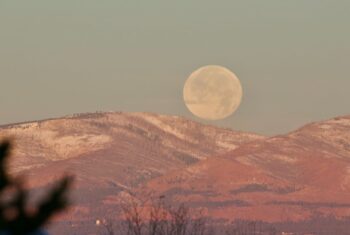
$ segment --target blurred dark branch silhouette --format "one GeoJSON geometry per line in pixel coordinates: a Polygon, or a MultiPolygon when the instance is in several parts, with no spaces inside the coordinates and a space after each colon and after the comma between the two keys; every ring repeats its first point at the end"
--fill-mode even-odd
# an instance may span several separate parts
{"type": "Polygon", "coordinates": [[[67,194],[73,179],[71,176],[64,177],[56,183],[56,185],[48,194],[47,198],[41,202],[39,204],[34,210],[28,210],[28,192],[23,185],[22,180],[14,178],[12,178],[8,172],[8,167],[7,163],[9,159],[11,149],[11,145],[10,141],[3,141],[0,145],[0,233],[3,232],[10,235],[25,235],[37,231],[45,225],[52,216],[65,209],[68,205],[67,194]],[[7,198],[6,191],[12,192],[9,198],[7,198]]]}

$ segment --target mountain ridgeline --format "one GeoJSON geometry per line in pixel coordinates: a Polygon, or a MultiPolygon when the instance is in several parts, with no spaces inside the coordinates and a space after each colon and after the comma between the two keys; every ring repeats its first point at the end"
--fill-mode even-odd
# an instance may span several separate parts
{"type": "Polygon", "coordinates": [[[76,176],[76,182],[73,193],[74,207],[58,220],[62,223],[69,221],[77,224],[90,223],[97,218],[111,217],[116,213],[119,203],[124,197],[139,194],[165,196],[168,200],[178,203],[184,202],[193,209],[204,209],[206,215],[214,219],[223,220],[241,219],[277,222],[305,220],[317,215],[333,216],[338,218],[350,216],[350,116],[346,116],[310,124],[288,134],[269,138],[255,134],[235,131],[202,124],[179,117],[144,113],[130,113],[110,112],[102,113],[82,114],[55,119],[0,126],[0,138],[11,137],[15,140],[15,150],[12,157],[11,170],[14,174],[30,175],[29,187],[39,191],[66,172],[73,172],[76,176]]]}

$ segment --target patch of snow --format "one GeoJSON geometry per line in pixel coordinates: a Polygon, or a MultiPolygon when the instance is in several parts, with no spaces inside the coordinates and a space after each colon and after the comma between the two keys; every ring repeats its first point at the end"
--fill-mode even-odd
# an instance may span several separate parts
{"type": "Polygon", "coordinates": [[[157,117],[145,114],[143,114],[142,117],[150,123],[158,127],[166,132],[175,136],[180,139],[186,140],[184,139],[186,139],[186,135],[185,135],[176,129],[172,127],[168,124],[167,124],[158,118],[157,117]]]}
{"type": "Polygon", "coordinates": [[[291,156],[276,154],[274,154],[270,157],[274,157],[272,158],[276,159],[290,163],[294,163],[298,161],[297,160],[296,158],[289,157],[291,156]]]}
{"type": "Polygon", "coordinates": [[[229,150],[233,150],[237,148],[238,146],[232,143],[220,141],[221,140],[217,140],[216,143],[218,146],[229,150]]]}
{"type": "Polygon", "coordinates": [[[55,151],[56,149],[57,156],[60,156],[61,159],[67,158],[72,156],[76,156],[83,153],[88,149],[91,151],[95,151],[103,148],[104,144],[105,144],[111,141],[110,137],[106,135],[91,135],[85,134],[87,135],[71,136],[65,136],[61,138],[54,138],[47,142],[47,144],[52,146],[55,151]]]}
{"type": "Polygon", "coordinates": [[[327,130],[332,129],[332,126],[330,125],[324,124],[319,127],[322,129],[327,130]]]}

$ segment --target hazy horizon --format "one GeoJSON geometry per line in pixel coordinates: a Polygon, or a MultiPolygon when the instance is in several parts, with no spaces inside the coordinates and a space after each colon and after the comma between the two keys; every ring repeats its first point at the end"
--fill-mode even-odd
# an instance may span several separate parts
{"type": "Polygon", "coordinates": [[[0,25],[1,29],[0,60],[0,125],[5,124],[59,117],[76,113],[103,111],[148,112],[183,116],[194,120],[243,131],[248,131],[268,135],[286,133],[307,123],[349,114],[350,84],[348,65],[350,58],[350,32],[348,28],[350,1],[284,1],[270,0],[262,2],[233,1],[149,2],[92,1],[64,0],[57,2],[50,2],[42,0],[26,1],[5,0],[0,2],[0,25]],[[208,64],[222,65],[233,71],[241,81],[244,92],[243,101],[236,114],[224,120],[208,122],[196,118],[187,110],[182,97],[182,90],[186,79],[195,69],[208,64]]]}

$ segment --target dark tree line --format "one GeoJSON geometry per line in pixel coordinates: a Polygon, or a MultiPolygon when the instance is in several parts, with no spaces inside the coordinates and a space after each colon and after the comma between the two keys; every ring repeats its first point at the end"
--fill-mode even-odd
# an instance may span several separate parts
{"type": "Polygon", "coordinates": [[[172,206],[166,203],[163,197],[158,198],[160,199],[150,201],[150,203],[132,198],[122,205],[121,221],[117,226],[115,221],[109,220],[102,221],[102,229],[101,234],[106,235],[186,235],[206,235],[208,230],[206,220],[203,216],[200,215],[194,218],[191,215],[189,208],[182,204],[176,206],[172,206]]]}
{"type": "Polygon", "coordinates": [[[205,217],[202,212],[196,213],[191,210],[184,204],[182,204],[175,206],[165,202],[164,197],[161,197],[155,200],[148,201],[131,197],[122,206],[121,220],[118,222],[110,219],[108,220],[101,221],[101,235],[277,235],[278,233],[274,227],[255,221],[243,221],[237,220],[230,224],[213,225],[210,220],[205,217]]]}

